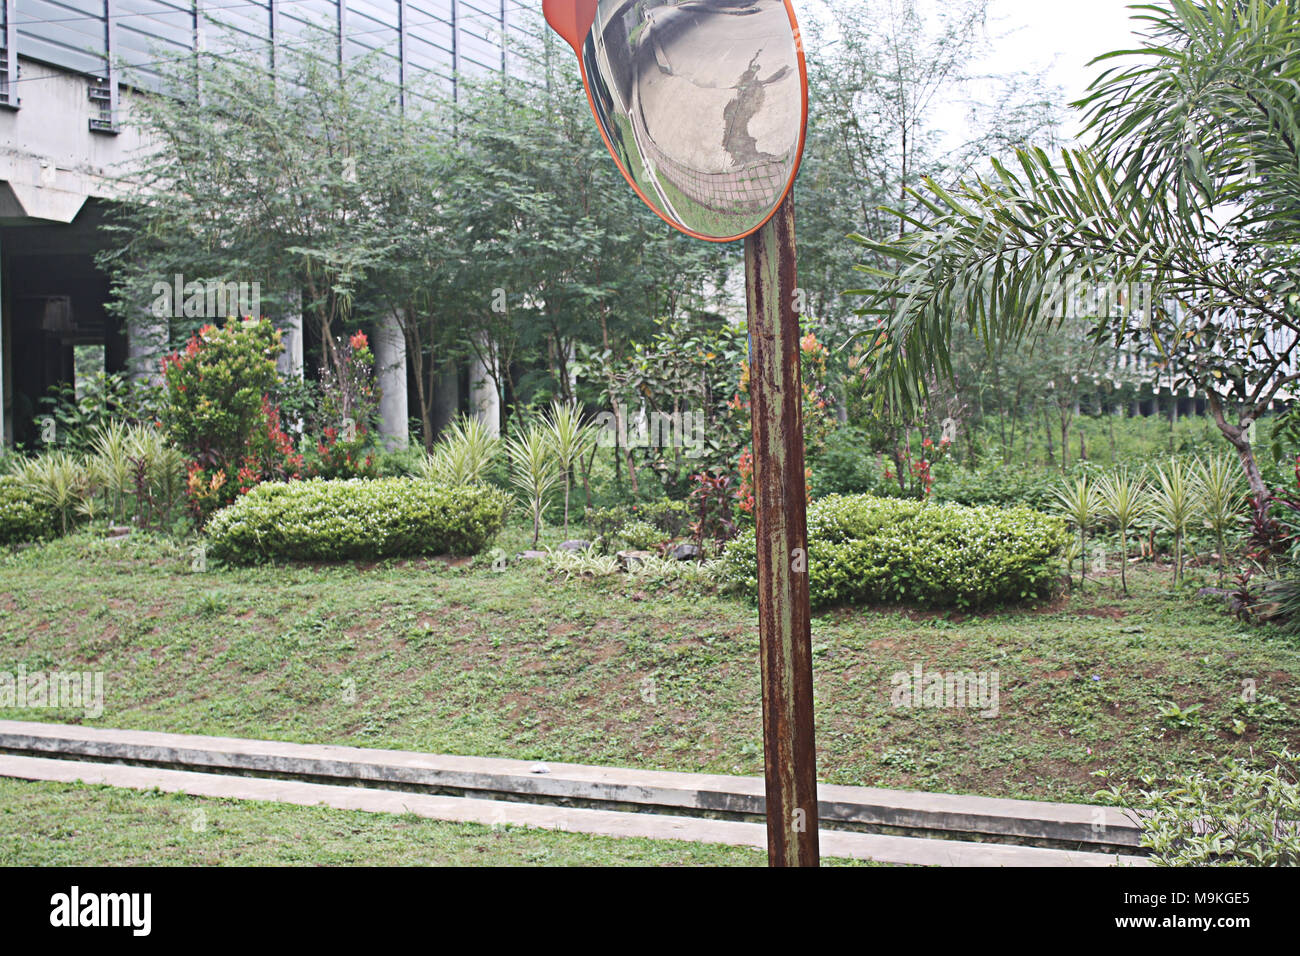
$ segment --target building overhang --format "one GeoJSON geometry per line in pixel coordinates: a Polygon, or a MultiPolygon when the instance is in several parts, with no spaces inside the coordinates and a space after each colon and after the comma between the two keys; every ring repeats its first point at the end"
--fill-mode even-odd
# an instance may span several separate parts
{"type": "Polygon", "coordinates": [[[0,225],[19,225],[39,223],[71,223],[80,212],[88,197],[84,191],[75,191],[11,181],[0,181],[0,225]]]}

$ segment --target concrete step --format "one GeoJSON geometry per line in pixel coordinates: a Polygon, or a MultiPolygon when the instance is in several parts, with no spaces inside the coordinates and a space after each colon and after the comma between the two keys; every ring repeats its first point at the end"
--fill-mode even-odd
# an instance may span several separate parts
{"type": "MultiPolygon", "coordinates": [[[[264,774],[318,782],[419,789],[444,794],[499,797],[611,809],[640,809],[720,817],[761,817],[766,806],[762,778],[615,768],[548,762],[542,774],[535,762],[496,758],[466,757],[330,745],[319,745],[0,720],[0,753],[116,761],[172,769],[264,774]]],[[[1139,830],[1132,820],[1116,809],[1095,806],[821,784],[819,788],[819,812],[822,828],[880,828],[915,836],[929,834],[1121,851],[1138,846],[1139,830]]]]}
{"type": "MultiPolygon", "coordinates": [[[[637,813],[397,791],[286,780],[70,760],[0,755],[0,776],[26,780],[71,782],[187,794],[198,797],[265,801],[394,814],[408,813],[436,820],[496,825],[517,825],[615,837],[638,837],[766,848],[766,829],[764,824],[651,813],[637,813]]],[[[823,829],[820,834],[822,857],[925,866],[1056,867],[1147,866],[1146,858],[1033,847],[894,836],[823,829]]]]}

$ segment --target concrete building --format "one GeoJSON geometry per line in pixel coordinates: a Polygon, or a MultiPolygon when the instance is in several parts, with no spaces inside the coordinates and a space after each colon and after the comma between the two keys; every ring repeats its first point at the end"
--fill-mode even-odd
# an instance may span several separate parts
{"type": "MultiPolygon", "coordinates": [[[[83,359],[113,371],[143,370],[166,344],[166,328],[137,330],[135,343],[105,306],[110,297],[108,278],[95,266],[95,255],[106,243],[98,228],[111,204],[121,198],[118,182],[144,147],[122,122],[136,99],[157,88],[159,63],[194,53],[263,58],[273,66],[275,49],[301,41],[308,29],[326,27],[338,38],[338,56],[349,58],[380,51],[398,88],[432,73],[454,85],[454,77],[515,68],[500,39],[524,19],[522,0],[0,0],[0,408],[0,442],[7,445],[34,439],[33,417],[50,385],[73,381],[83,359]]],[[[393,442],[405,442],[407,407],[405,348],[391,318],[375,317],[372,333],[379,344],[384,430],[393,442]]],[[[301,316],[272,316],[290,341],[281,369],[300,375],[303,367],[301,316]]],[[[459,379],[451,369],[448,382],[454,387],[459,379]]]]}

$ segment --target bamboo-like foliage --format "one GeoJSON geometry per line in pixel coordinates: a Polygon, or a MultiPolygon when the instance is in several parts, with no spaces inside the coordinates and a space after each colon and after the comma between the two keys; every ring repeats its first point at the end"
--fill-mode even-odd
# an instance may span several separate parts
{"type": "MultiPolygon", "coordinates": [[[[1300,78],[1300,14],[1293,0],[1169,0],[1138,8],[1136,20],[1147,36],[1139,57],[1101,75],[1082,104],[1090,131],[1113,165],[1126,171],[1125,186],[1139,193],[1167,192],[1177,200],[1167,209],[1153,212],[1202,222],[1206,210],[1217,205],[1232,206],[1233,225],[1254,230],[1259,242],[1294,244],[1300,182],[1300,102],[1296,84],[1300,78]]],[[[1126,53],[1118,50],[1094,61],[1109,66],[1126,53]]]]}
{"type": "Polygon", "coordinates": [[[506,446],[511,464],[510,480],[523,496],[532,514],[534,535],[531,543],[536,547],[540,534],[543,513],[549,493],[560,479],[560,470],[552,449],[548,433],[544,426],[532,425],[522,435],[508,439],[506,446]]]}
{"type": "Polygon", "coordinates": [[[62,529],[65,534],[77,516],[93,521],[103,517],[121,521],[133,511],[136,523],[147,527],[159,519],[165,524],[185,494],[186,459],[181,451],[168,443],[157,428],[111,420],[97,427],[91,438],[91,454],[84,459],[66,450],[49,451],[18,465],[15,474],[60,515],[62,529]]]}
{"type": "Polygon", "coordinates": [[[436,482],[457,486],[480,483],[495,460],[501,445],[500,439],[491,433],[485,424],[476,419],[466,417],[453,422],[431,452],[421,463],[418,469],[420,476],[436,482]]]}
{"type": "Polygon", "coordinates": [[[1219,557],[1219,580],[1221,585],[1226,567],[1226,534],[1239,522],[1249,496],[1241,480],[1239,468],[1227,456],[1214,456],[1207,460],[1197,459],[1192,470],[1194,493],[1199,502],[1205,526],[1214,533],[1219,557]]]}
{"type": "Polygon", "coordinates": [[[1131,474],[1126,468],[1102,476],[1097,483],[1101,516],[1114,525],[1120,536],[1121,546],[1121,580],[1123,591],[1127,594],[1126,568],[1128,561],[1127,541],[1129,532],[1143,521],[1147,513],[1148,504],[1144,473],[1131,474]]]}
{"type": "Polygon", "coordinates": [[[1086,546],[1087,534],[1094,525],[1100,509],[1101,501],[1097,486],[1089,480],[1087,476],[1082,476],[1055,492],[1058,513],[1078,529],[1079,535],[1081,576],[1080,585],[1084,585],[1086,578],[1086,546]]]}
{"type": "Polygon", "coordinates": [[[1176,458],[1170,460],[1167,465],[1154,467],[1154,480],[1149,493],[1148,511],[1154,526],[1173,535],[1175,546],[1173,581],[1176,586],[1182,580],[1184,542],[1188,530],[1201,514],[1201,505],[1197,497],[1190,469],[1176,458]]]}
{"type": "Polygon", "coordinates": [[[564,403],[557,401],[552,404],[550,416],[546,423],[547,434],[559,466],[563,470],[564,492],[564,534],[568,537],[570,496],[573,470],[580,460],[591,448],[596,439],[596,430],[592,424],[584,421],[582,413],[576,402],[564,403]]]}

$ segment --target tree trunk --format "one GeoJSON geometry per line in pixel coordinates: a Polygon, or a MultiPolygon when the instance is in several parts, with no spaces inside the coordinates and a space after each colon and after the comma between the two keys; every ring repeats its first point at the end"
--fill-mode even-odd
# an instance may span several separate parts
{"type": "Polygon", "coordinates": [[[1052,429],[1050,419],[1047,412],[1046,407],[1043,407],[1043,414],[1046,442],[1047,460],[1046,464],[1051,464],[1055,462],[1055,458],[1052,429]]]}
{"type": "Polygon", "coordinates": [[[1221,432],[1237,452],[1251,492],[1253,506],[1257,515],[1262,516],[1267,507],[1267,502],[1270,496],[1258,468],[1248,436],[1252,418],[1244,418],[1242,424],[1234,425],[1228,422],[1219,397],[1211,390],[1207,390],[1210,412],[1221,432]]]}

